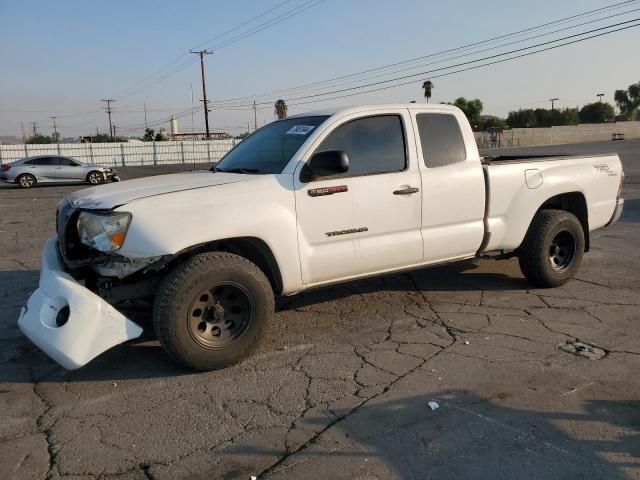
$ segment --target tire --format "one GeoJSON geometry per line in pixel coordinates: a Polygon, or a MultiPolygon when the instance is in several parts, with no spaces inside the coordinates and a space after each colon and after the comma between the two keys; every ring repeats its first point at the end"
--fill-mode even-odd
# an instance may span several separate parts
{"type": "Polygon", "coordinates": [[[156,295],[153,314],[155,332],[162,346],[173,361],[185,368],[198,371],[209,371],[233,365],[251,354],[258,345],[265,327],[274,313],[274,294],[267,277],[257,266],[245,258],[225,252],[210,252],[194,256],[175,268],[163,281],[156,295]]]}
{"type": "Polygon", "coordinates": [[[537,213],[530,226],[523,243],[518,251],[519,263],[522,273],[534,285],[541,288],[549,288],[561,286],[574,276],[580,265],[584,254],[585,242],[584,232],[581,224],[575,215],[567,211],[548,209],[537,213]]]}
{"type": "Polygon", "coordinates": [[[16,182],[20,188],[24,188],[25,189],[30,188],[36,183],[36,179],[33,175],[29,174],[22,174],[17,177],[16,182]]]}
{"type": "Polygon", "coordinates": [[[92,171],[88,173],[86,178],[86,182],[92,185],[98,185],[104,182],[104,177],[102,173],[98,171],[92,171]]]}

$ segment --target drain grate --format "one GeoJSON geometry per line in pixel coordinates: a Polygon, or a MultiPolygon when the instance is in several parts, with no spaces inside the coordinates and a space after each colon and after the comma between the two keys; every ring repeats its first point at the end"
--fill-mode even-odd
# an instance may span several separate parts
{"type": "Polygon", "coordinates": [[[586,358],[592,360],[600,360],[606,356],[606,352],[602,349],[582,342],[577,341],[575,342],[569,342],[566,344],[559,347],[562,351],[586,358]]]}

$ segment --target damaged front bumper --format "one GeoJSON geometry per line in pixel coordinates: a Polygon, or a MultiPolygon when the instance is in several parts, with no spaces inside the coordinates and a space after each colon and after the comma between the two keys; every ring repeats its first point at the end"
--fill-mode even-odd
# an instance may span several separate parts
{"type": "Polygon", "coordinates": [[[39,287],[29,298],[26,306],[22,308],[18,322],[21,331],[34,343],[64,368],[70,370],[79,368],[110,348],[125,341],[139,337],[142,332],[142,328],[124,316],[108,303],[85,287],[64,271],[58,256],[56,237],[51,237],[47,242],[44,249],[40,276],[39,287]]]}

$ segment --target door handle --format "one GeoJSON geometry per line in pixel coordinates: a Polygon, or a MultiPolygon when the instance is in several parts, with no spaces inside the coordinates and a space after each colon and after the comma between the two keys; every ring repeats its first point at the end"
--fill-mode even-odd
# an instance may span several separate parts
{"type": "Polygon", "coordinates": [[[395,195],[408,195],[412,194],[417,193],[419,192],[419,188],[413,187],[408,187],[397,190],[396,190],[392,193],[395,195]]]}

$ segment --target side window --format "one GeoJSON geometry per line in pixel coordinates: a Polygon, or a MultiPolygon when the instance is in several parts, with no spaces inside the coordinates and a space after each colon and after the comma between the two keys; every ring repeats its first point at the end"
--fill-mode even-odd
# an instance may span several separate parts
{"type": "Polygon", "coordinates": [[[338,150],[344,151],[348,155],[349,161],[349,171],[342,175],[347,177],[403,171],[406,166],[406,155],[404,131],[401,118],[396,115],[385,115],[364,118],[351,121],[339,127],[334,131],[322,142],[317,151],[338,150]]]}
{"type": "Polygon", "coordinates": [[[442,167],[464,161],[466,158],[466,150],[459,124],[455,116],[450,114],[430,113],[425,113],[416,115],[419,134],[422,148],[423,158],[425,165],[430,168],[442,167]]]}
{"type": "Polygon", "coordinates": [[[56,165],[55,159],[54,159],[50,157],[42,157],[34,159],[33,159],[26,162],[24,163],[30,165],[34,165],[47,166],[56,165]]]}
{"type": "Polygon", "coordinates": [[[64,166],[77,166],[77,163],[72,160],[68,158],[62,157],[57,157],[58,164],[64,166]]]}

